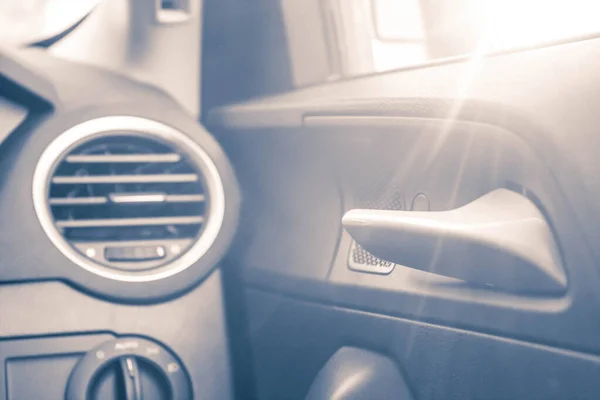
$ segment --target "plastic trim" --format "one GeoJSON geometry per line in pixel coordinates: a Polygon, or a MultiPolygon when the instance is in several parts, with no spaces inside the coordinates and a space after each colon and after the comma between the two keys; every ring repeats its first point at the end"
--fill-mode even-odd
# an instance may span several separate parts
{"type": "Polygon", "coordinates": [[[167,125],[145,118],[129,116],[109,116],[86,121],[67,130],[53,141],[40,157],[34,173],[32,192],[34,207],[42,228],[56,247],[73,262],[88,271],[108,279],[127,282],[146,282],[160,280],[181,272],[195,263],[207,252],[215,241],[222,227],[225,213],[225,200],[223,184],[218,170],[213,161],[203,149],[185,134],[167,125]],[[67,152],[85,140],[89,140],[97,136],[116,135],[121,134],[125,130],[144,136],[158,138],[173,144],[193,157],[204,177],[211,201],[208,221],[196,243],[183,255],[172,262],[156,269],[144,272],[135,272],[119,271],[91,262],[75,250],[62,236],[55,226],[48,203],[49,179],[58,163],[67,152]]]}

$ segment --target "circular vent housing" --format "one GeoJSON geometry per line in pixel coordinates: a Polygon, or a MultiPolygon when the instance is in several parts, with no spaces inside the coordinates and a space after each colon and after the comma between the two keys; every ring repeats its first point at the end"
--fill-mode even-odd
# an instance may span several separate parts
{"type": "Polygon", "coordinates": [[[216,238],[223,220],[224,208],[223,188],[218,171],[212,161],[200,146],[183,133],[155,121],[134,117],[107,117],[86,122],[70,129],[58,137],[46,150],[40,159],[34,177],[34,205],[43,228],[57,247],[70,259],[87,270],[108,278],[126,281],[147,281],[165,278],[186,269],[206,253],[216,238]]]}

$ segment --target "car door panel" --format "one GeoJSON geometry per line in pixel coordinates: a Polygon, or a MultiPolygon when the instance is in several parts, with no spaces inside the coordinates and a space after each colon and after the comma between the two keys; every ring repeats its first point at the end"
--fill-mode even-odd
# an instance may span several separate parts
{"type": "Polygon", "coordinates": [[[596,356],[535,344],[400,318],[393,318],[342,308],[329,307],[279,295],[249,289],[247,293],[251,317],[258,319],[252,325],[254,363],[259,399],[302,399],[320,368],[339,348],[348,345],[376,350],[395,358],[403,371],[415,398],[420,399],[515,399],[594,398],[599,389],[595,377],[600,366],[596,356]]]}
{"type": "Polygon", "coordinates": [[[211,110],[206,120],[230,153],[244,186],[245,200],[253,205],[244,212],[246,223],[232,260],[248,288],[244,300],[251,331],[247,333],[252,353],[259,398],[303,398],[322,365],[342,346],[357,346],[391,355],[397,360],[417,398],[593,398],[598,392],[594,379],[599,341],[597,249],[600,193],[596,180],[600,166],[595,155],[598,93],[593,67],[600,54],[600,40],[591,40],[364,77],[297,90],[289,93],[211,110]],[[414,197],[425,193],[434,212],[458,208],[500,187],[523,194],[536,205],[552,229],[567,277],[565,292],[538,294],[498,290],[397,265],[388,276],[358,272],[347,268],[353,239],[341,227],[341,215],[354,208],[410,210],[414,197]],[[285,237],[287,247],[279,247],[277,238],[285,237]],[[270,212],[270,207],[277,208],[277,219],[270,212]],[[259,231],[269,228],[269,238],[259,231]],[[291,218],[302,222],[297,229],[291,218]],[[256,159],[272,160],[261,165],[256,159]]]}

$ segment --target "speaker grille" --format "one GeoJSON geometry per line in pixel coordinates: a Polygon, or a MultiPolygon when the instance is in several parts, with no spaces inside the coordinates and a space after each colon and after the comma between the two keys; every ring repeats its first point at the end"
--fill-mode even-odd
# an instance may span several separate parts
{"type": "Polygon", "coordinates": [[[349,268],[357,271],[374,273],[379,274],[389,274],[394,269],[395,265],[394,263],[380,259],[365,249],[357,243],[353,241],[350,249],[348,263],[349,268]]]}
{"type": "MultiPolygon", "coordinates": [[[[362,272],[368,272],[378,274],[389,274],[397,264],[379,258],[369,252],[353,240],[352,242],[348,257],[348,265],[350,269],[362,272]]],[[[405,210],[403,194],[398,190],[383,190],[375,193],[370,192],[359,200],[357,206],[359,208],[383,210],[405,210]]]]}

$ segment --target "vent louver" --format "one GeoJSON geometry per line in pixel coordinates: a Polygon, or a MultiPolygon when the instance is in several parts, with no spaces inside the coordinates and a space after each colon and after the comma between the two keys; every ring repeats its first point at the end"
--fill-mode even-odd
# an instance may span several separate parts
{"type": "Polygon", "coordinates": [[[154,264],[167,262],[185,251],[200,233],[206,217],[208,200],[202,177],[196,167],[186,157],[171,146],[146,138],[124,135],[99,138],[80,145],[70,152],[58,165],[50,181],[50,192],[49,203],[56,226],[70,243],[88,257],[101,262],[112,264],[127,262],[150,267],[154,264]]]}
{"type": "Polygon", "coordinates": [[[186,268],[206,251],[218,233],[219,226],[212,227],[204,244],[199,244],[214,214],[211,184],[214,193],[216,172],[207,178],[209,168],[202,149],[181,133],[163,125],[153,123],[170,135],[157,135],[124,130],[105,132],[89,131],[88,136],[70,144],[59,137],[53,145],[65,147],[59,155],[48,149],[38,164],[37,177],[45,173],[45,187],[38,192],[44,194],[43,207],[36,201],[36,187],[34,181],[34,202],[43,226],[53,241],[69,258],[93,272],[113,278],[133,281],[154,280],[153,273],[157,276],[167,276],[186,268]],[[186,256],[189,251],[197,253],[175,267],[173,272],[165,271],[186,256]],[[55,159],[51,162],[45,159],[53,154],[55,159]],[[178,139],[165,141],[165,136],[178,139]],[[43,165],[51,165],[45,172],[43,165]]]}

